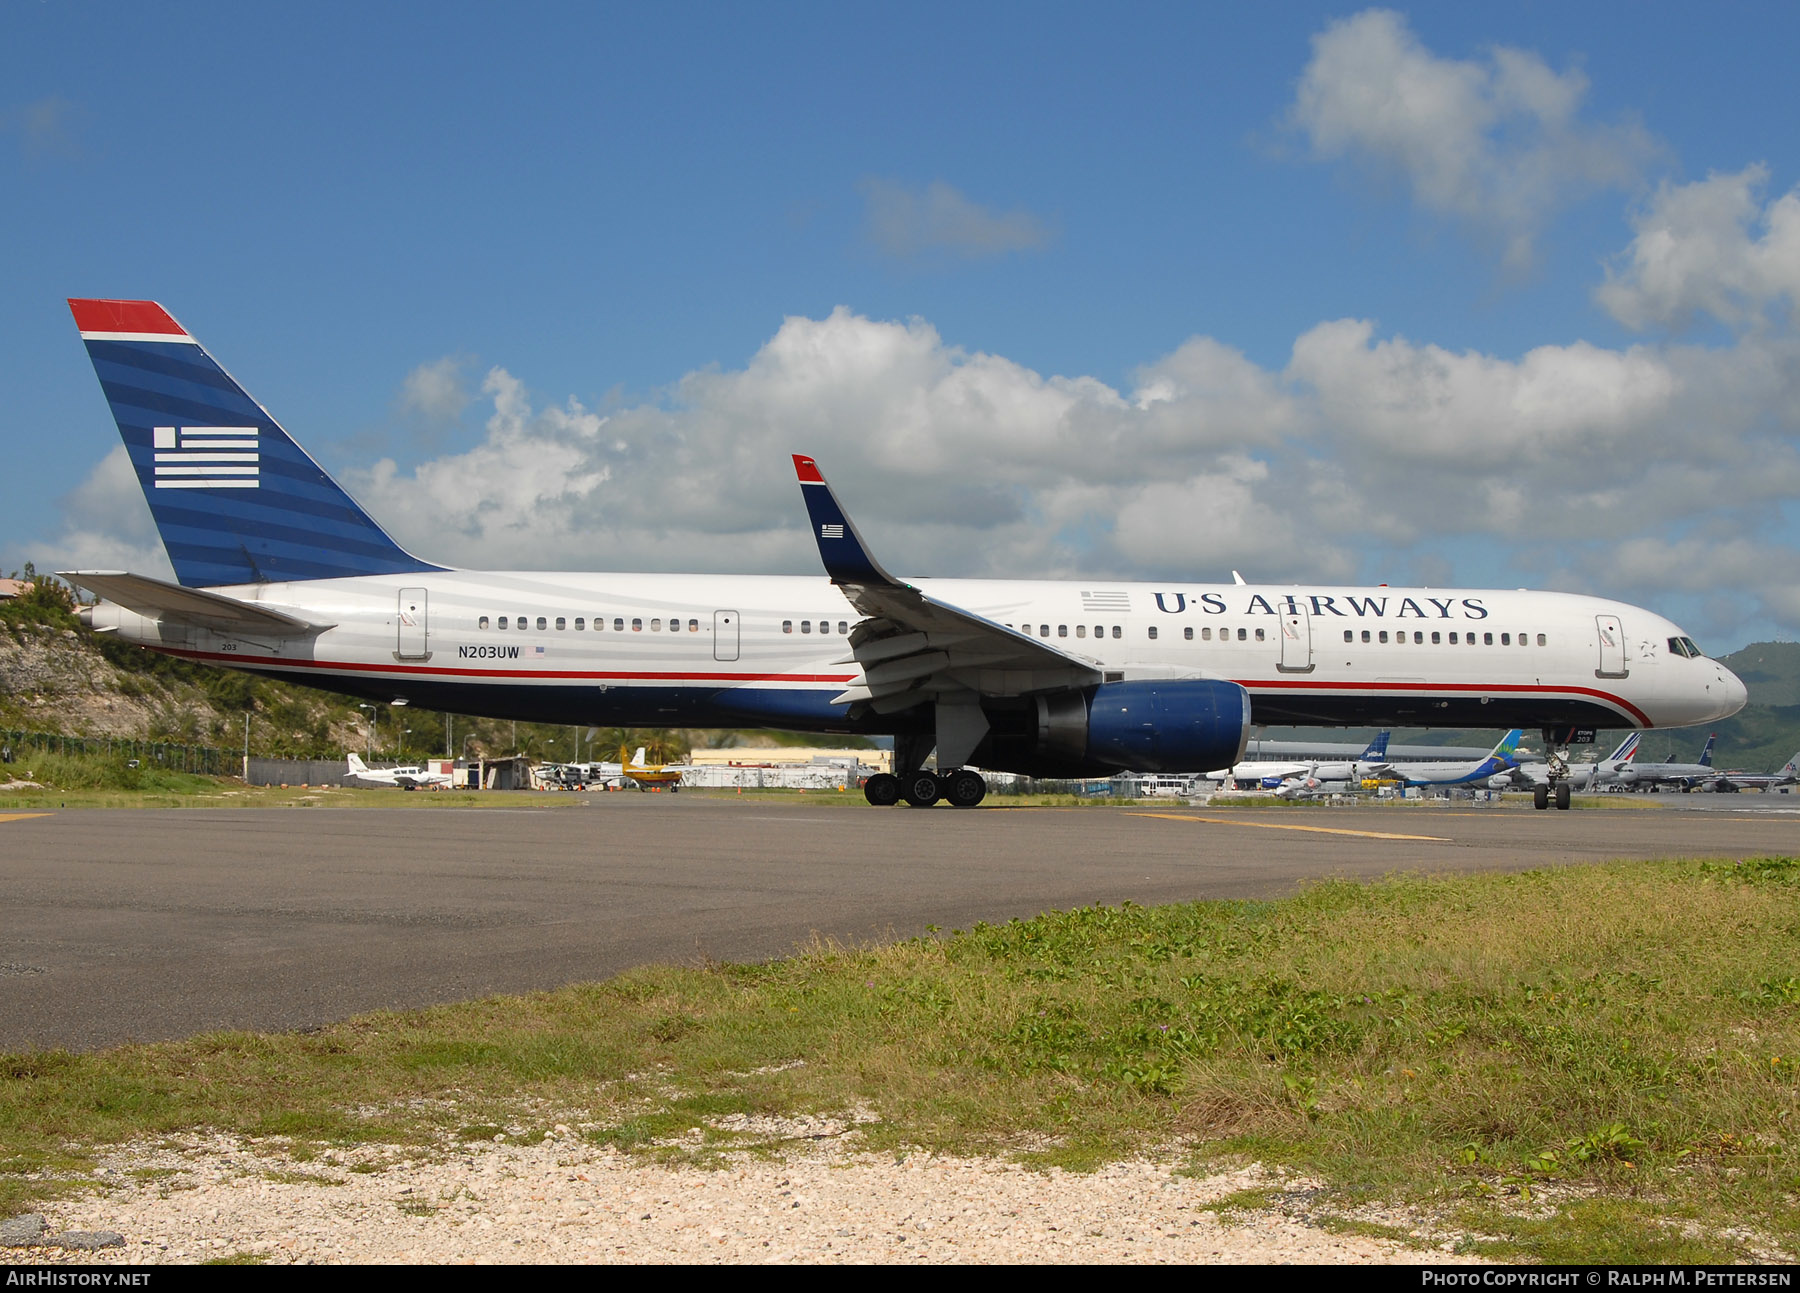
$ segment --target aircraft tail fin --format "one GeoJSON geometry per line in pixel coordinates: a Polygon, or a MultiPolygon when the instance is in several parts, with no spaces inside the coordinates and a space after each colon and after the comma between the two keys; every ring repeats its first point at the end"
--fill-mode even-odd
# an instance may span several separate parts
{"type": "Polygon", "coordinates": [[[1368,762],[1382,761],[1386,758],[1390,734],[1388,730],[1383,730],[1374,737],[1361,755],[1361,761],[1368,762]]]}
{"type": "Polygon", "coordinates": [[[348,772],[353,775],[368,771],[367,767],[363,760],[352,752],[347,754],[348,772]]]}
{"type": "Polygon", "coordinates": [[[1699,766],[1712,767],[1712,755],[1716,739],[1716,732],[1709,735],[1708,739],[1698,760],[1699,766]]]}
{"type": "Polygon", "coordinates": [[[1633,759],[1638,749],[1641,733],[1637,731],[1632,731],[1605,762],[1625,762],[1633,759]]]}
{"type": "Polygon", "coordinates": [[[71,298],[70,307],[181,586],[201,587],[441,570],[407,553],[363,511],[247,392],[156,302],[71,298]]]}
{"type": "Polygon", "coordinates": [[[1513,729],[1503,736],[1491,752],[1493,757],[1509,757],[1515,752],[1524,734],[1522,729],[1513,729]]]}

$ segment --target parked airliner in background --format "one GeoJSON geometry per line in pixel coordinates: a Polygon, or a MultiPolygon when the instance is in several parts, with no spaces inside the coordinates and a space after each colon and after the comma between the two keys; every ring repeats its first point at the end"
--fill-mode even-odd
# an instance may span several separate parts
{"type": "Polygon", "coordinates": [[[1303,760],[1299,761],[1247,760],[1226,769],[1205,773],[1207,780],[1241,785],[1248,782],[1266,789],[1275,789],[1295,777],[1320,782],[1357,782],[1378,775],[1387,765],[1386,754],[1390,733],[1384,729],[1373,738],[1357,759],[1349,761],[1303,760]]]}
{"type": "Polygon", "coordinates": [[[347,777],[373,784],[395,786],[408,790],[423,788],[449,788],[453,783],[453,774],[448,772],[436,772],[427,767],[419,765],[408,765],[385,769],[370,769],[360,757],[351,752],[347,756],[347,777]]]}
{"type": "Polygon", "coordinates": [[[153,302],[79,299],[69,302],[179,582],[120,572],[72,571],[66,577],[105,599],[82,613],[88,625],[157,651],[374,699],[493,717],[612,726],[771,728],[894,736],[896,773],[869,778],[870,801],[975,805],[987,788],[971,765],[1036,775],[1078,776],[1223,768],[1240,761],[1251,724],[1542,727],[1563,776],[1562,748],[1602,727],[1660,727],[1712,722],[1743,706],[1745,686],[1662,615],[1606,599],[1546,592],[984,579],[898,579],[873,557],[810,457],[793,459],[827,577],[456,571],[413,556],[386,534],[163,308],[153,302]]]}
{"type": "Polygon", "coordinates": [[[1722,779],[1722,774],[1712,766],[1712,752],[1717,738],[1715,733],[1709,736],[1697,761],[1691,764],[1672,762],[1648,763],[1632,763],[1618,770],[1617,778],[1621,783],[1636,788],[1675,785],[1686,791],[1699,785],[1715,783],[1722,779]]]}

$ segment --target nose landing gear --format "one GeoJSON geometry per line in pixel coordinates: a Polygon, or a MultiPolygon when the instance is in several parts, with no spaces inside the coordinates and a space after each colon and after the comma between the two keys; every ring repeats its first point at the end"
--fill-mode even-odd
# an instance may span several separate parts
{"type": "Polygon", "coordinates": [[[1546,810],[1553,799],[1557,809],[1567,811],[1571,806],[1571,772],[1567,756],[1567,743],[1571,735],[1568,730],[1545,728],[1542,733],[1547,750],[1546,759],[1548,783],[1534,788],[1533,805],[1536,810],[1546,810]]]}

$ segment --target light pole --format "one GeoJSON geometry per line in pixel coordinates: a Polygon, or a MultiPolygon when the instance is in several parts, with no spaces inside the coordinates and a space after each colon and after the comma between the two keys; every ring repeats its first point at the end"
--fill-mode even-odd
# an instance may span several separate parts
{"type": "Polygon", "coordinates": [[[372,759],[372,729],[376,714],[376,706],[366,703],[359,703],[358,708],[369,712],[365,722],[365,760],[372,759]]]}

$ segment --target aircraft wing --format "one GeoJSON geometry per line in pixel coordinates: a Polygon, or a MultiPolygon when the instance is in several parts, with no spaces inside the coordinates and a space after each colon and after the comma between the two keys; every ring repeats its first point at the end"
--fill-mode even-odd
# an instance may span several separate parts
{"type": "Polygon", "coordinates": [[[282,636],[314,633],[334,626],[318,624],[257,604],[194,588],[185,587],[141,575],[110,571],[58,572],[64,578],[147,618],[201,627],[218,632],[282,636]]]}
{"type": "Polygon", "coordinates": [[[864,673],[833,699],[835,703],[867,703],[879,713],[897,712],[918,704],[962,695],[1014,696],[1044,690],[1095,685],[1106,680],[1099,664],[929,595],[890,574],[871,554],[811,457],[794,454],[794,463],[825,570],[864,618],[850,633],[852,656],[840,662],[860,664],[864,673]]]}

